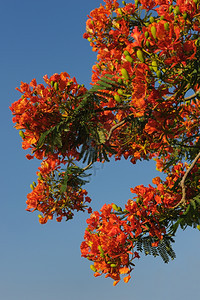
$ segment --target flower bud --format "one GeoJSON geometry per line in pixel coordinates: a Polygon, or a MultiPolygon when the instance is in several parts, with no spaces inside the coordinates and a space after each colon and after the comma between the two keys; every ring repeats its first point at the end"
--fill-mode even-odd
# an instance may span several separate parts
{"type": "Polygon", "coordinates": [[[152,67],[155,72],[159,71],[158,70],[157,63],[157,61],[153,60],[152,63],[152,67]]]}
{"type": "Polygon", "coordinates": [[[144,60],[143,52],[139,49],[138,51],[137,49],[137,54],[136,52],[137,56],[142,63],[144,63],[145,59],[144,60]]]}
{"type": "Polygon", "coordinates": [[[55,82],[54,85],[55,90],[57,91],[58,89],[58,82],[55,82]]]}
{"type": "Polygon", "coordinates": [[[132,63],[133,62],[133,58],[129,55],[128,55],[125,57],[128,62],[132,63]]]}
{"type": "Polygon", "coordinates": [[[90,265],[90,269],[95,272],[98,270],[93,266],[95,265],[90,265]]]}
{"type": "Polygon", "coordinates": [[[162,76],[162,74],[160,70],[159,69],[156,73],[157,77],[160,79],[162,76]]]}
{"type": "Polygon", "coordinates": [[[153,36],[155,40],[156,38],[156,28],[157,27],[153,26],[151,28],[152,37],[153,36]]]}
{"type": "Polygon", "coordinates": [[[167,21],[164,25],[165,30],[168,31],[169,29],[169,23],[167,21]]]}
{"type": "Polygon", "coordinates": [[[149,20],[150,20],[150,23],[153,23],[155,20],[153,16],[151,16],[149,20]]]}
{"type": "Polygon", "coordinates": [[[121,71],[123,78],[127,80],[129,79],[129,75],[126,69],[124,68],[122,68],[121,71]]]}
{"type": "Polygon", "coordinates": [[[19,132],[20,137],[22,137],[24,139],[25,136],[23,131],[21,129],[19,132]]]}
{"type": "Polygon", "coordinates": [[[123,102],[122,101],[119,95],[117,94],[115,94],[114,97],[115,101],[119,103],[123,102]]]}

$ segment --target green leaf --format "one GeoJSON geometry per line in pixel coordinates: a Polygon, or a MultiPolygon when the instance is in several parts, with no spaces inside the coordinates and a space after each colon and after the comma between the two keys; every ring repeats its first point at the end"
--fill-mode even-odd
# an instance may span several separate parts
{"type": "Polygon", "coordinates": [[[108,162],[110,161],[104,148],[102,150],[104,159],[108,162]]]}
{"type": "Polygon", "coordinates": [[[196,204],[194,200],[192,199],[191,198],[190,202],[194,210],[196,210],[196,204]]]}
{"type": "Polygon", "coordinates": [[[112,88],[112,85],[109,84],[101,80],[99,80],[98,82],[97,80],[97,85],[96,86],[104,87],[108,88],[112,88]]]}
{"type": "Polygon", "coordinates": [[[62,193],[66,192],[67,188],[68,175],[67,170],[65,173],[63,182],[60,189],[61,190],[61,194],[62,193]]]}
{"type": "Polygon", "coordinates": [[[186,209],[184,213],[183,214],[183,215],[187,215],[190,209],[190,204],[189,204],[186,209]]]}
{"type": "Polygon", "coordinates": [[[102,145],[103,144],[106,142],[105,133],[104,135],[104,130],[103,130],[99,128],[98,127],[97,131],[99,139],[99,141],[102,145]]]}

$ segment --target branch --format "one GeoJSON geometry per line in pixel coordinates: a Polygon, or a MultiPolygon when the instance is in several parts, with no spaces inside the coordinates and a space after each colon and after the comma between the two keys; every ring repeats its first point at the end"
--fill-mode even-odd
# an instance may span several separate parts
{"type": "Polygon", "coordinates": [[[126,105],[120,105],[118,106],[111,107],[99,108],[95,109],[95,112],[99,112],[108,111],[118,110],[121,109],[122,110],[123,109],[127,109],[131,107],[132,106],[126,105]]]}
{"type": "Polygon", "coordinates": [[[114,130],[124,124],[127,120],[128,119],[125,119],[123,120],[117,124],[112,127],[109,132],[108,136],[106,140],[109,141],[109,139],[110,139],[112,134],[114,130]]]}
{"type": "Polygon", "coordinates": [[[82,171],[84,171],[88,169],[92,164],[92,162],[90,162],[87,166],[82,169],[82,171]]]}
{"type": "Polygon", "coordinates": [[[110,139],[112,134],[114,130],[122,125],[131,119],[131,118],[134,114],[133,113],[131,114],[124,119],[120,122],[112,127],[109,132],[108,136],[106,140],[109,141],[109,139],[110,139]]]}
{"type": "MultiPolygon", "coordinates": [[[[184,100],[182,101],[188,101],[196,97],[200,92],[200,90],[197,91],[197,92],[192,95],[182,99],[184,100]]],[[[181,91],[178,90],[176,93],[166,98],[166,100],[169,100],[173,97],[177,97],[177,94],[181,91]]]]}
{"type": "Polygon", "coordinates": [[[179,205],[183,203],[184,204],[186,204],[186,192],[185,181],[188,175],[192,169],[193,168],[200,157],[200,151],[195,158],[190,166],[185,173],[180,183],[180,185],[182,189],[182,198],[179,202],[179,203],[174,206],[173,208],[175,208],[179,206],[179,205]]]}

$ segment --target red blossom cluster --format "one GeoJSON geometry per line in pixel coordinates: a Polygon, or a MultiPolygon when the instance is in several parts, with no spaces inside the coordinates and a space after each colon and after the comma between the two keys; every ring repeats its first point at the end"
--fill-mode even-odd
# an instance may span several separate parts
{"type": "Polygon", "coordinates": [[[152,248],[156,248],[173,235],[179,225],[183,228],[198,225],[200,221],[199,212],[200,178],[199,174],[200,155],[199,151],[200,143],[199,119],[200,115],[200,70],[199,66],[200,54],[200,12],[198,0],[135,0],[135,3],[124,3],[121,8],[117,0],[104,0],[105,4],[91,12],[86,23],[86,32],[84,36],[97,54],[97,61],[93,67],[92,87],[89,91],[66,73],[55,74],[49,78],[44,76],[46,86],[36,83],[35,78],[30,84],[22,83],[19,90],[22,94],[21,98],[12,104],[11,109],[14,116],[13,121],[23,140],[22,145],[23,149],[31,148],[31,154],[26,155],[28,159],[35,157],[43,160],[38,173],[38,184],[32,185],[33,190],[27,197],[27,210],[37,210],[43,214],[38,216],[40,223],[45,223],[55,215],[60,222],[64,216],[67,220],[72,218],[74,210],[91,212],[87,205],[91,200],[82,186],[85,182],[79,178],[94,162],[108,160],[113,155],[117,161],[122,158],[129,159],[134,164],[139,160],[156,159],[157,169],[165,174],[165,180],[157,177],[152,180],[154,186],[138,186],[130,191],[136,195],[125,204],[124,211],[114,204],[104,205],[100,212],[93,212],[87,221],[88,225],[81,247],[82,255],[95,263],[91,266],[95,276],[104,275],[114,279],[114,286],[119,282],[121,275],[125,274],[124,281],[128,282],[134,265],[133,260],[139,257],[136,245],[143,239],[149,239],[152,248]],[[75,164],[83,158],[83,162],[88,161],[88,165],[82,169],[75,164]]]}
{"type": "Polygon", "coordinates": [[[110,277],[115,280],[114,285],[118,283],[120,279],[120,275],[125,274],[127,275],[124,278],[124,282],[128,282],[131,277],[130,274],[133,265],[132,260],[136,258],[139,258],[139,254],[135,251],[133,254],[132,250],[133,246],[133,241],[128,237],[131,227],[127,223],[127,221],[123,220],[117,215],[114,212],[113,206],[114,208],[117,205],[107,205],[105,204],[100,211],[101,211],[101,214],[97,212],[92,213],[90,217],[87,221],[88,225],[84,236],[85,240],[81,245],[81,252],[83,257],[86,257],[90,260],[94,262],[94,265],[91,265],[91,269],[95,272],[94,276],[96,277],[106,273],[105,277],[110,277]],[[131,256],[131,259],[128,257],[131,256]]]}
{"type": "MultiPolygon", "coordinates": [[[[40,223],[44,224],[55,215],[57,216],[56,220],[60,222],[64,216],[67,220],[72,218],[74,210],[83,210],[87,209],[90,213],[92,208],[87,208],[87,204],[91,201],[85,189],[81,189],[80,186],[72,186],[68,185],[65,191],[61,190],[62,181],[64,176],[64,170],[61,168],[80,156],[76,148],[80,145],[75,145],[74,125],[73,120],[69,120],[71,112],[82,102],[80,96],[85,94],[86,87],[78,85],[75,78],[70,78],[68,74],[65,72],[60,74],[55,74],[49,78],[44,76],[46,87],[41,84],[37,84],[34,78],[29,85],[22,82],[19,90],[22,94],[21,98],[17,101],[13,103],[10,109],[14,115],[13,120],[22,138],[22,149],[31,149],[31,154],[26,154],[28,159],[36,158],[42,160],[41,167],[39,167],[38,178],[38,184],[31,185],[33,191],[27,195],[27,210],[31,211],[37,210],[43,214],[38,216],[40,223]],[[44,143],[40,145],[40,139],[42,134],[58,125],[62,126],[69,118],[68,127],[63,127],[64,131],[62,133],[58,133],[59,137],[59,143],[54,146],[44,143]]],[[[54,135],[52,139],[58,139],[58,136],[54,135]]]]}
{"type": "MultiPolygon", "coordinates": [[[[131,192],[136,195],[133,199],[129,199],[123,210],[115,204],[108,205],[104,205],[100,213],[96,211],[92,213],[90,217],[87,221],[88,225],[85,232],[84,241],[81,245],[81,252],[83,256],[94,262],[91,268],[94,272],[95,277],[106,273],[105,277],[110,277],[115,280],[114,285],[119,282],[121,274],[128,274],[124,279],[125,283],[131,278],[130,273],[133,269],[134,264],[131,262],[135,257],[139,258],[138,252],[134,251],[135,243],[139,235],[153,237],[154,241],[150,246],[157,247],[159,243],[163,238],[167,230],[167,226],[160,221],[166,217],[167,213],[181,200],[181,187],[175,193],[171,189],[179,178],[185,174],[184,165],[180,163],[172,168],[171,173],[163,182],[160,177],[153,178],[152,182],[156,187],[150,185],[146,187],[142,185],[131,188],[131,192]]],[[[194,189],[188,189],[187,193],[192,199],[192,191],[194,194],[194,189]]],[[[195,170],[192,171],[195,175],[195,170]]],[[[188,206],[189,201],[186,202],[188,206]]]]}

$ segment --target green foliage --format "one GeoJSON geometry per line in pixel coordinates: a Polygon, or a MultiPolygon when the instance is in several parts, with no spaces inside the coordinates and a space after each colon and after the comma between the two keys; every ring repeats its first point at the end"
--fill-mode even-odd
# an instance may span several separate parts
{"type": "Polygon", "coordinates": [[[73,165],[74,166],[68,166],[67,170],[65,171],[64,176],[62,173],[62,179],[60,180],[61,184],[60,190],[62,191],[60,192],[64,192],[68,189],[67,188],[68,185],[75,188],[76,189],[80,188],[85,184],[89,182],[88,180],[82,179],[92,175],[90,174],[86,174],[83,169],[77,166],[73,165]]]}
{"type": "Polygon", "coordinates": [[[180,217],[175,221],[173,223],[170,227],[169,232],[170,234],[175,235],[176,232],[179,227],[184,230],[189,226],[195,228],[196,228],[197,224],[200,224],[200,213],[199,215],[200,209],[200,194],[199,194],[192,199],[190,199],[190,203],[185,207],[184,208],[182,213],[180,217]]]}
{"type": "Polygon", "coordinates": [[[172,261],[176,256],[174,251],[172,248],[171,243],[175,242],[174,241],[174,240],[171,236],[167,235],[164,235],[163,238],[159,243],[157,247],[151,245],[154,243],[158,241],[153,237],[149,236],[143,237],[139,236],[135,242],[135,246],[138,252],[144,252],[145,255],[153,255],[154,257],[159,256],[162,258],[165,263],[168,263],[171,257],[172,261]]]}

